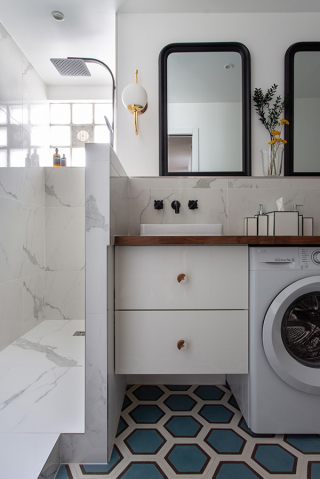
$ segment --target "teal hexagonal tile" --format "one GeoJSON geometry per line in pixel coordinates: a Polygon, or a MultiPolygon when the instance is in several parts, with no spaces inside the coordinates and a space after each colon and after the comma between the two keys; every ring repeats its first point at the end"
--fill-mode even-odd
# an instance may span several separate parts
{"type": "Polygon", "coordinates": [[[300,434],[292,435],[294,434],[289,434],[284,436],[284,441],[292,446],[300,452],[304,454],[320,454],[320,437],[317,435],[304,435],[300,434]]]}
{"type": "Polygon", "coordinates": [[[231,420],[234,415],[234,413],[224,406],[222,405],[205,405],[199,412],[200,415],[210,423],[230,423],[231,420]]]}
{"type": "Polygon", "coordinates": [[[175,444],[165,457],[165,459],[172,468],[177,474],[202,474],[205,470],[209,462],[210,458],[206,453],[206,452],[202,450],[198,444],[175,444]]]}
{"type": "Polygon", "coordinates": [[[170,395],[164,402],[164,403],[167,407],[173,411],[189,411],[193,409],[196,404],[196,402],[194,399],[187,395],[179,394],[181,395],[170,395]]]}
{"type": "Polygon", "coordinates": [[[239,435],[233,430],[229,429],[212,429],[206,437],[205,442],[211,447],[219,454],[241,454],[246,444],[246,440],[239,435]]]}
{"type": "Polygon", "coordinates": [[[190,389],[192,387],[189,385],[165,385],[166,388],[170,391],[186,391],[190,389]]]}
{"type": "Polygon", "coordinates": [[[129,396],[125,395],[122,407],[122,411],[123,411],[132,404],[132,401],[127,397],[129,396]]]}
{"type": "Polygon", "coordinates": [[[161,435],[159,431],[155,429],[135,429],[124,441],[128,448],[132,454],[141,454],[145,455],[152,454],[156,454],[166,442],[165,438],[161,435]]]}
{"type": "Polygon", "coordinates": [[[124,479],[141,479],[145,478],[150,479],[168,479],[167,477],[156,462],[131,462],[127,467],[117,478],[119,479],[123,478],[124,479]]]}
{"type": "Polygon", "coordinates": [[[233,395],[232,395],[228,401],[229,404],[235,408],[240,411],[240,409],[236,400],[233,395]]]}
{"type": "Polygon", "coordinates": [[[249,465],[244,462],[230,462],[225,461],[220,462],[214,474],[212,479],[263,479],[262,476],[252,469],[249,465]]]}
{"type": "Polygon", "coordinates": [[[133,393],[139,401],[157,401],[164,393],[162,389],[161,389],[157,386],[139,386],[133,393]]]}
{"type": "Polygon", "coordinates": [[[196,437],[202,428],[203,427],[194,417],[190,416],[173,416],[163,425],[173,437],[196,437]]]}
{"type": "Polygon", "coordinates": [[[149,424],[147,423],[153,424],[158,422],[164,415],[164,411],[156,405],[139,405],[133,410],[129,414],[134,421],[139,424],[149,424]]]}
{"type": "Polygon", "coordinates": [[[117,446],[114,446],[110,462],[107,464],[80,464],[80,468],[83,475],[95,475],[110,474],[112,470],[114,470],[117,465],[122,461],[123,457],[117,446]]]}
{"type": "Polygon", "coordinates": [[[204,400],[219,400],[223,397],[225,393],[222,390],[215,386],[199,386],[195,389],[194,394],[195,394],[199,397],[204,400]]]}
{"type": "Polygon", "coordinates": [[[55,479],[73,479],[73,476],[71,471],[69,465],[61,465],[56,476],[55,475],[55,479]]]}
{"type": "Polygon", "coordinates": [[[319,479],[320,477],[320,462],[318,461],[310,461],[308,462],[307,475],[307,479],[319,479]]]}
{"type": "Polygon", "coordinates": [[[118,425],[117,434],[116,432],[116,437],[117,437],[129,427],[125,420],[121,417],[120,417],[118,425]]]}
{"type": "Polygon", "coordinates": [[[248,427],[246,422],[244,418],[242,417],[238,424],[239,429],[240,428],[252,437],[266,437],[266,438],[276,436],[273,434],[259,434],[255,433],[248,427]]]}
{"type": "Polygon", "coordinates": [[[281,446],[277,444],[256,444],[252,454],[252,459],[255,461],[269,473],[274,474],[294,474],[296,471],[297,462],[297,458],[292,454],[281,446]]]}

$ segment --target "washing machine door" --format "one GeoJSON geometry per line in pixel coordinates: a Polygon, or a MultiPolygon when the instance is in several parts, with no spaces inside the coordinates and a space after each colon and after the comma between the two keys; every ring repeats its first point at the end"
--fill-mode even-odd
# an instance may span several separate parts
{"type": "Polygon", "coordinates": [[[263,327],[263,345],[266,356],[272,368],[280,378],[291,386],[301,391],[320,395],[320,276],[314,276],[299,280],[291,284],[279,293],[271,304],[265,316],[263,327]]]}

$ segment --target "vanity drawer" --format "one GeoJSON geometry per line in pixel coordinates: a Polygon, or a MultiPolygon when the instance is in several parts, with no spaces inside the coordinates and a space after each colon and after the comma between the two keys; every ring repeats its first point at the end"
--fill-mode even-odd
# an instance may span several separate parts
{"type": "Polygon", "coordinates": [[[204,309],[248,309],[248,246],[195,246],[122,246],[116,247],[115,266],[115,310],[154,310],[191,309],[195,310],[204,309]],[[179,282],[179,275],[186,275],[186,281],[179,282]]]}
{"type": "Polygon", "coordinates": [[[248,372],[248,311],[119,311],[115,313],[115,372],[121,374],[232,374],[248,372]],[[187,345],[186,349],[178,349],[177,343],[183,339],[187,345]]]}

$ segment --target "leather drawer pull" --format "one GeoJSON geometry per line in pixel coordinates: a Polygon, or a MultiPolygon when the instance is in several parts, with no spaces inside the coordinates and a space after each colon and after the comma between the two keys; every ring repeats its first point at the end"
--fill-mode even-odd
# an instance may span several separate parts
{"type": "Polygon", "coordinates": [[[180,283],[185,283],[187,280],[187,276],[184,274],[179,274],[177,277],[177,281],[180,283]]]}

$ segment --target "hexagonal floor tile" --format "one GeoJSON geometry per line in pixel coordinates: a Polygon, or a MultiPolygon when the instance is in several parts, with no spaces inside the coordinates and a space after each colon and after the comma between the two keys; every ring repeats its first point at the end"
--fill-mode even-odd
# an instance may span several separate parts
{"type": "Polygon", "coordinates": [[[231,420],[234,415],[234,413],[229,410],[229,409],[222,405],[205,405],[199,412],[200,415],[210,423],[230,423],[231,420]]]}
{"type": "Polygon", "coordinates": [[[307,475],[307,479],[319,479],[320,475],[320,462],[316,461],[310,461],[308,462],[307,475]]]}
{"type": "Polygon", "coordinates": [[[129,414],[134,421],[139,424],[149,424],[147,423],[153,424],[157,423],[164,415],[164,411],[156,405],[140,405],[133,409],[129,414]]]}
{"type": "Polygon", "coordinates": [[[123,458],[123,457],[117,446],[114,446],[110,462],[107,464],[80,464],[80,468],[83,475],[97,475],[108,474],[120,463],[123,458]]]}
{"type": "Polygon", "coordinates": [[[139,386],[133,393],[139,401],[157,401],[164,393],[162,389],[161,389],[157,386],[139,386]]]}
{"type": "Polygon", "coordinates": [[[320,437],[317,435],[306,435],[298,434],[296,435],[290,434],[284,436],[284,441],[286,442],[302,453],[305,454],[320,454],[320,437]]]}
{"type": "Polygon", "coordinates": [[[165,385],[166,388],[170,391],[187,391],[192,386],[188,385],[165,385]]]}
{"type": "Polygon", "coordinates": [[[206,437],[205,442],[211,447],[219,454],[241,454],[243,450],[246,443],[246,440],[239,435],[234,431],[230,429],[212,429],[206,437]]]}
{"type": "Polygon", "coordinates": [[[135,429],[124,441],[128,448],[132,454],[155,454],[159,451],[166,441],[159,431],[155,429],[135,429]]]}
{"type": "Polygon", "coordinates": [[[156,462],[131,462],[123,472],[118,477],[118,479],[122,478],[123,479],[135,479],[139,478],[158,479],[168,479],[167,477],[156,462]]]}
{"type": "Polygon", "coordinates": [[[195,394],[199,397],[204,400],[219,400],[223,397],[225,393],[222,390],[215,386],[199,386],[195,389],[194,394],[195,394]]]}
{"type": "Polygon", "coordinates": [[[203,426],[191,416],[172,416],[164,425],[168,432],[174,437],[196,437],[202,428],[203,426]]]}
{"type": "Polygon", "coordinates": [[[207,466],[210,459],[206,452],[201,449],[198,444],[175,444],[165,457],[165,459],[172,468],[177,474],[202,474],[207,466]]]}
{"type": "Polygon", "coordinates": [[[276,436],[273,434],[259,434],[255,433],[248,427],[246,422],[244,418],[242,417],[237,426],[247,433],[252,437],[267,437],[265,438],[271,437],[269,438],[276,436]]]}
{"type": "Polygon", "coordinates": [[[122,411],[123,411],[132,404],[132,401],[127,397],[129,396],[125,395],[122,407],[122,411]]]}
{"type": "Polygon", "coordinates": [[[116,436],[117,437],[129,427],[125,420],[121,417],[120,417],[117,431],[116,436]]]}
{"type": "Polygon", "coordinates": [[[294,474],[296,471],[297,462],[297,458],[292,454],[281,446],[276,444],[256,444],[252,454],[252,459],[255,461],[268,472],[272,474],[294,474]]]}
{"type": "Polygon", "coordinates": [[[249,465],[244,462],[220,462],[214,474],[212,479],[263,479],[262,476],[252,469],[249,465]]]}
{"type": "Polygon", "coordinates": [[[189,396],[188,395],[184,395],[180,394],[182,395],[170,395],[164,402],[169,409],[173,411],[189,411],[193,409],[196,404],[196,401],[189,396]]]}
{"type": "Polygon", "coordinates": [[[238,410],[240,410],[240,409],[236,400],[233,395],[232,395],[228,401],[229,404],[238,410]]]}

